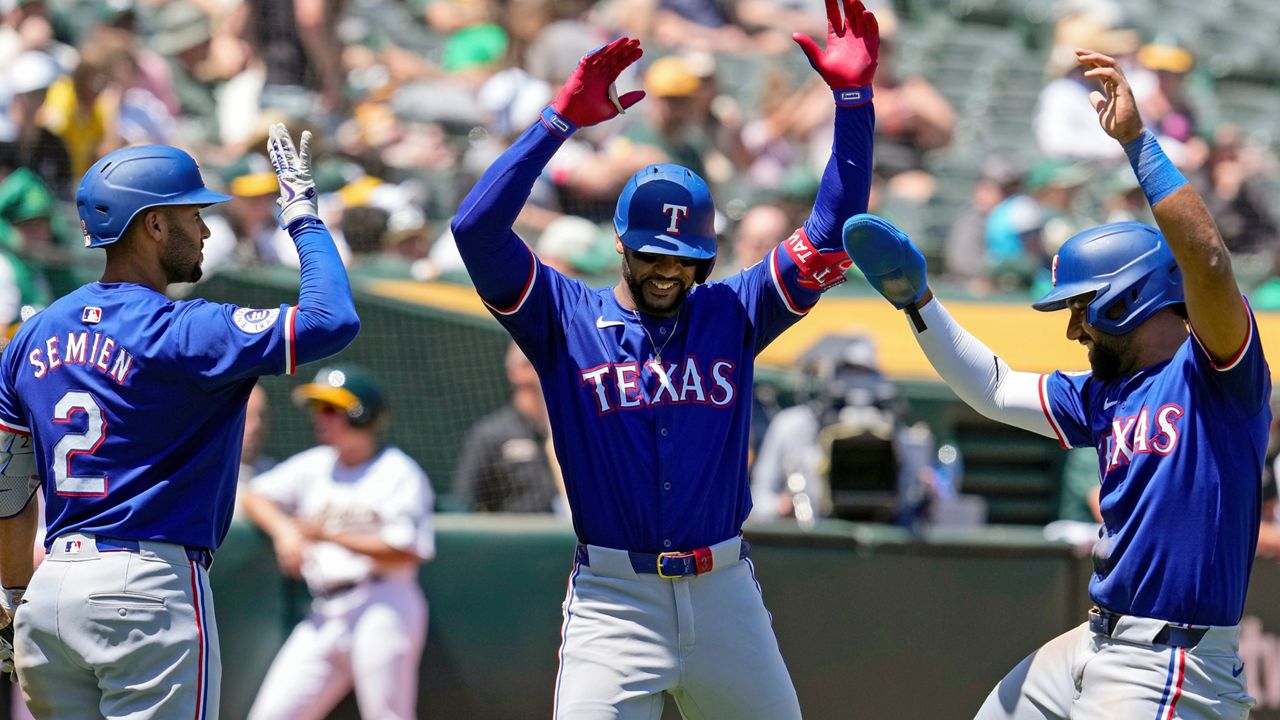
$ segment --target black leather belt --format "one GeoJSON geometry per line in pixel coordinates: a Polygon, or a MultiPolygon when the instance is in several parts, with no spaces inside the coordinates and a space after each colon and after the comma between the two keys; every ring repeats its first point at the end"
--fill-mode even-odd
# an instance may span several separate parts
{"type": "MultiPolygon", "coordinates": [[[[1152,640],[1153,644],[1167,645],[1172,647],[1193,648],[1200,642],[1208,631],[1208,628],[1188,628],[1172,624],[1166,624],[1155,636],[1152,640]]],[[[1089,627],[1092,632],[1111,638],[1120,620],[1124,616],[1094,607],[1089,612],[1089,627]]]]}

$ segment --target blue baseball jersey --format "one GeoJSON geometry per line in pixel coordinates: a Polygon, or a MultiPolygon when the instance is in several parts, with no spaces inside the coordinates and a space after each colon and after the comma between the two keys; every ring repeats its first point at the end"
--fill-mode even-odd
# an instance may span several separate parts
{"type": "Polygon", "coordinates": [[[0,359],[0,427],[32,437],[46,504],[47,544],[63,533],[80,532],[121,539],[161,541],[214,550],[225,536],[233,510],[247,399],[258,375],[292,373],[300,361],[326,356],[349,343],[358,327],[344,272],[330,236],[312,231],[306,243],[301,242],[304,293],[318,309],[307,317],[306,304],[266,309],[243,308],[200,300],[174,301],[147,287],[129,283],[90,283],[54,302],[23,325],[0,359]]]}
{"type": "MultiPolygon", "coordinates": [[[[577,536],[584,543],[640,552],[682,551],[708,546],[737,535],[752,506],[746,464],[755,355],[816,304],[840,240],[838,220],[866,209],[873,114],[868,105],[838,109],[835,146],[812,217],[759,263],[726,280],[692,287],[675,316],[660,318],[628,310],[617,301],[613,288],[593,289],[542,264],[510,228],[535,179],[563,138],[562,124],[535,123],[484,175],[462,204],[453,226],[460,253],[483,300],[533,363],[540,377],[577,536]]],[[[660,227],[678,221],[663,217],[660,227]]]]}
{"type": "Polygon", "coordinates": [[[1099,460],[1103,529],[1095,549],[1090,594],[1095,603],[1114,612],[1198,625],[1235,625],[1241,617],[1257,542],[1261,510],[1261,477],[1270,421],[1270,377],[1251,311],[1249,338],[1237,357],[1219,367],[1192,334],[1171,359],[1110,382],[1099,382],[1087,374],[1054,374],[1042,377],[1041,398],[1046,413],[1064,447],[1096,447],[1099,460]]]}

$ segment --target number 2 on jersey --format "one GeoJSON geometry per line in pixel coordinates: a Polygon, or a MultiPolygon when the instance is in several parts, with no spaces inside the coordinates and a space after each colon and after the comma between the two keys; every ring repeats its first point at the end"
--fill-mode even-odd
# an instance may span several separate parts
{"type": "Polygon", "coordinates": [[[102,409],[91,394],[81,391],[67,391],[55,406],[53,422],[61,424],[69,424],[73,414],[82,413],[86,415],[86,426],[84,432],[68,432],[55,444],[52,466],[56,491],[59,495],[80,495],[101,496],[106,494],[107,478],[71,475],[71,461],[75,455],[94,453],[105,438],[105,423],[102,409]]]}

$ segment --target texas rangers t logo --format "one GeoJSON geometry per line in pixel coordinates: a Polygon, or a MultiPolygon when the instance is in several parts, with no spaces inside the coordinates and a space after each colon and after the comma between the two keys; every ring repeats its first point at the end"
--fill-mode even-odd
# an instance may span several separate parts
{"type": "Polygon", "coordinates": [[[680,234],[679,226],[681,219],[689,214],[689,206],[664,203],[663,208],[663,214],[670,217],[670,221],[666,232],[673,234],[680,234]]]}

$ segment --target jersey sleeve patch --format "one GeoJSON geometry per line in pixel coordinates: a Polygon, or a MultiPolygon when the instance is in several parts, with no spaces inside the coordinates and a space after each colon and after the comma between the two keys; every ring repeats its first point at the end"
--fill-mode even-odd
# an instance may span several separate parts
{"type": "Polygon", "coordinates": [[[246,308],[238,308],[233,312],[232,319],[234,325],[241,330],[250,334],[259,334],[271,328],[276,322],[280,313],[279,308],[264,309],[246,308]]]}

